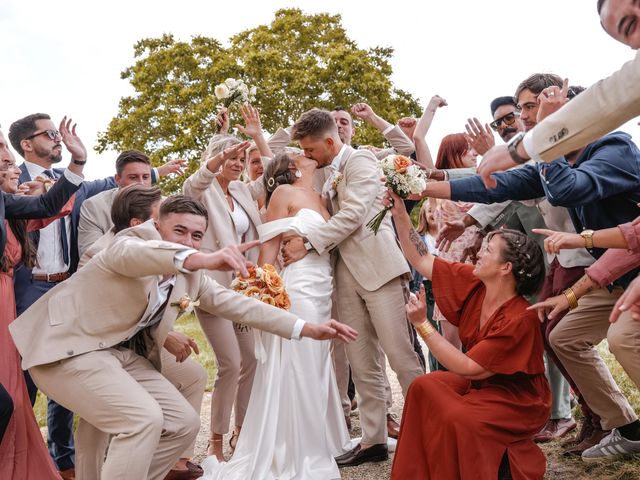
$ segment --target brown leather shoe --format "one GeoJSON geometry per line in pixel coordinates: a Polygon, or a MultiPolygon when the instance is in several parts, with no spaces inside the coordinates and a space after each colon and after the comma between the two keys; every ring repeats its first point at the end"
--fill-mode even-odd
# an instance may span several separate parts
{"type": "Polygon", "coordinates": [[[387,416],[387,424],[388,436],[392,438],[397,439],[399,434],[400,429],[400,425],[397,420],[394,414],[389,413],[387,416]]]}
{"type": "Polygon", "coordinates": [[[373,462],[379,462],[388,460],[388,449],[386,444],[376,444],[363,450],[359,444],[348,452],[334,459],[340,468],[360,465],[364,463],[373,462]]]}
{"type": "Polygon", "coordinates": [[[75,480],[75,468],[72,468],[61,471],[58,472],[63,480],[75,480]]]}
{"type": "Polygon", "coordinates": [[[350,416],[344,416],[346,424],[348,430],[350,431],[352,427],[352,422],[350,416]]]}
{"type": "Polygon", "coordinates": [[[598,429],[593,429],[590,435],[575,446],[564,451],[562,455],[565,456],[581,456],[582,452],[589,448],[596,445],[606,436],[611,432],[609,430],[605,431],[598,429]]]}
{"type": "Polygon", "coordinates": [[[188,461],[186,465],[188,470],[170,470],[164,480],[191,480],[196,479],[202,477],[204,473],[203,469],[199,466],[189,461],[188,461]]]}
{"type": "Polygon", "coordinates": [[[570,432],[576,429],[577,425],[573,418],[566,419],[549,419],[541,431],[533,437],[533,440],[538,443],[543,443],[562,438],[570,432]]]}

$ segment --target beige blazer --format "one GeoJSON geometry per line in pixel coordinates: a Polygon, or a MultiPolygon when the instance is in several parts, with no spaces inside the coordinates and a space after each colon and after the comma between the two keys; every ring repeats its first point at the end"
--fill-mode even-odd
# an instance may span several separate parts
{"type": "MultiPolygon", "coordinates": [[[[239,245],[236,229],[225,195],[215,175],[204,164],[183,183],[183,190],[185,194],[202,202],[206,207],[209,214],[209,223],[201,244],[200,250],[204,252],[213,252],[228,246],[239,245]]],[[[257,227],[261,222],[260,216],[250,190],[245,182],[235,181],[229,184],[229,193],[242,207],[250,218],[250,227],[244,239],[245,242],[258,239],[257,227]]],[[[219,283],[224,286],[229,286],[233,277],[232,272],[208,271],[207,273],[219,283]]],[[[259,255],[259,248],[254,248],[246,253],[247,259],[255,263],[259,255]]]]}
{"type": "Polygon", "coordinates": [[[9,330],[22,357],[22,369],[46,364],[119,344],[135,332],[136,327],[154,305],[159,277],[167,275],[176,275],[176,280],[160,323],[152,327],[148,342],[148,359],[160,370],[160,351],[168,333],[181,313],[178,307],[171,305],[185,295],[200,300],[200,308],[204,311],[290,339],[297,317],[287,312],[238,294],[218,284],[202,272],[180,273],[174,261],[176,253],[186,250],[184,246],[162,241],[151,220],[141,225],[120,232],[112,243],[66,281],[51,289],[10,325],[9,330]]]}
{"type": "Polygon", "coordinates": [[[332,199],[333,215],[328,223],[314,228],[307,232],[307,238],[320,254],[338,247],[340,256],[358,283],[368,291],[376,290],[396,277],[409,272],[409,267],[398,244],[389,213],[384,220],[376,236],[366,225],[383,207],[382,200],[385,190],[380,181],[380,176],[375,156],[367,150],[356,150],[347,146],[339,170],[343,178],[337,183],[336,194],[332,199]]]}
{"type": "Polygon", "coordinates": [[[609,77],[598,82],[563,106],[560,110],[546,118],[531,130],[534,152],[529,152],[548,162],[588,144],[608,133],[634,117],[640,115],[640,51],[634,59],[624,64],[622,68],[609,77]]]}
{"type": "Polygon", "coordinates": [[[115,188],[100,193],[84,201],[81,207],[78,229],[78,249],[79,257],[97,240],[113,227],[113,223],[111,219],[111,209],[115,196],[120,188],[115,188]]]}
{"type": "Polygon", "coordinates": [[[415,150],[415,146],[411,139],[409,139],[399,127],[398,125],[394,125],[394,128],[387,133],[385,137],[391,146],[391,148],[383,149],[379,151],[375,154],[376,158],[383,159],[392,154],[398,154],[406,156],[413,154],[415,150]]]}
{"type": "Polygon", "coordinates": [[[104,235],[94,242],[85,250],[80,259],[78,266],[78,268],[84,267],[90,259],[91,260],[95,256],[101,251],[105,249],[113,240],[115,236],[114,227],[111,227],[104,235]]]}

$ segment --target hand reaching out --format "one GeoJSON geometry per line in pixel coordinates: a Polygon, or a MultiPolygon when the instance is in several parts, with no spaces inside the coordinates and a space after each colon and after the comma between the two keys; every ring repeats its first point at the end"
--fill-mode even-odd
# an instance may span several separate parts
{"type": "Polygon", "coordinates": [[[466,228],[464,223],[460,220],[453,221],[446,221],[437,236],[436,242],[438,250],[442,252],[448,252],[453,242],[463,234],[466,228]]]}
{"type": "Polygon", "coordinates": [[[565,311],[569,310],[569,306],[567,298],[564,294],[561,294],[547,299],[530,306],[526,310],[536,310],[539,318],[540,322],[544,322],[546,318],[553,319],[558,315],[565,311]]]}
{"type": "Polygon", "coordinates": [[[175,173],[180,176],[183,175],[188,164],[188,161],[185,159],[175,159],[168,162],[157,168],[159,176],[162,177],[166,176],[170,174],[175,173]]]}
{"type": "Polygon", "coordinates": [[[241,114],[245,123],[245,127],[239,124],[234,125],[239,131],[253,139],[262,134],[262,129],[260,117],[258,110],[254,107],[248,104],[244,104],[240,109],[241,114]]]}
{"type": "Polygon", "coordinates": [[[559,110],[562,106],[568,102],[568,79],[564,79],[562,88],[555,86],[551,86],[544,89],[537,98],[539,106],[537,117],[537,122],[540,123],[545,118],[559,110]]]}
{"type": "Polygon", "coordinates": [[[585,248],[585,239],[580,235],[576,233],[558,232],[546,229],[533,229],[532,232],[538,234],[546,236],[544,243],[544,249],[547,253],[554,254],[559,253],[561,249],[566,249],[585,248]]]}
{"type": "Polygon", "coordinates": [[[228,109],[224,106],[218,113],[216,116],[215,124],[216,122],[217,132],[220,134],[227,134],[229,130],[230,122],[228,109]]]}
{"type": "Polygon", "coordinates": [[[417,124],[417,120],[412,117],[404,117],[398,120],[398,126],[409,139],[413,139],[414,132],[417,124]]]}
{"type": "Polygon", "coordinates": [[[640,322],[640,276],[632,281],[616,303],[610,315],[609,321],[612,323],[616,322],[621,314],[626,311],[630,312],[633,319],[640,322]]]}
{"type": "Polygon", "coordinates": [[[495,145],[495,139],[488,124],[482,125],[478,119],[474,117],[473,119],[468,119],[467,125],[465,126],[467,134],[465,136],[470,147],[474,149],[479,155],[483,155],[495,145]]]}
{"type": "Polygon", "coordinates": [[[71,154],[73,160],[84,161],[87,159],[87,152],[86,148],[76,132],[77,123],[72,125],[72,119],[65,116],[60,123],[59,130],[63,142],[67,149],[71,154]]]}
{"type": "Polygon", "coordinates": [[[406,306],[407,317],[412,324],[416,326],[421,324],[427,320],[427,309],[425,287],[421,285],[417,296],[413,294],[410,295],[409,301],[406,306]]]}

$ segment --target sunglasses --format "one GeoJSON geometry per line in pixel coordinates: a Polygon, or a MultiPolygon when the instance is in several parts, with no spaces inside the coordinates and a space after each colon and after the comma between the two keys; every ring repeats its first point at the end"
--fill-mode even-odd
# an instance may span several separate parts
{"type": "Polygon", "coordinates": [[[490,123],[490,127],[495,131],[499,129],[503,122],[507,126],[513,125],[518,117],[520,116],[518,112],[511,112],[496,120],[490,123]]]}
{"type": "Polygon", "coordinates": [[[56,140],[56,138],[61,138],[61,135],[59,131],[54,129],[48,129],[41,132],[36,133],[25,138],[27,140],[29,140],[41,135],[45,134],[52,140],[56,140]]]}

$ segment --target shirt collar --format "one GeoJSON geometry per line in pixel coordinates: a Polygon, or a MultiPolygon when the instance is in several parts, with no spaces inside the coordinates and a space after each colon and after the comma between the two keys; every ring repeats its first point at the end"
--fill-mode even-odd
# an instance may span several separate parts
{"type": "Polygon", "coordinates": [[[32,180],[39,176],[41,176],[46,169],[46,168],[43,167],[37,164],[31,162],[25,161],[24,163],[30,176],[32,180]]]}
{"type": "Polygon", "coordinates": [[[331,167],[336,170],[336,171],[340,169],[341,163],[348,145],[344,144],[340,150],[331,163],[331,167]]]}

